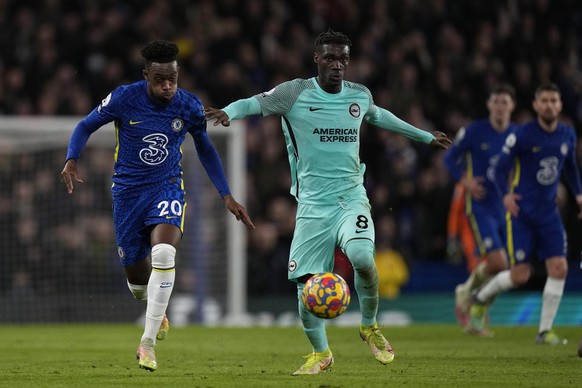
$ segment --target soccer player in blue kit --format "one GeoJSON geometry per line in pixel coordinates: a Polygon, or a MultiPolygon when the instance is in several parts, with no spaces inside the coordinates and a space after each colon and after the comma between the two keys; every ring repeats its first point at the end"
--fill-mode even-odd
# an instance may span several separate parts
{"type": "Polygon", "coordinates": [[[558,121],[562,106],[560,91],[556,84],[542,84],[536,90],[532,106],[538,117],[519,128],[507,137],[494,170],[495,183],[501,194],[504,207],[507,211],[507,251],[512,268],[500,272],[474,294],[470,315],[479,318],[483,313],[483,305],[501,292],[525,284],[531,275],[530,259],[535,254],[546,263],[547,279],[543,290],[541,316],[536,342],[540,344],[564,344],[568,341],[560,337],[551,328],[562,298],[568,268],[566,235],[556,202],[558,185],[563,170],[574,195],[578,206],[582,208],[582,186],[576,159],[576,135],[574,129],[558,121]]]}
{"type": "Polygon", "coordinates": [[[365,167],[359,160],[360,128],[362,121],[402,134],[411,139],[445,149],[451,142],[442,132],[426,132],[404,122],[386,110],[375,105],[371,93],[365,86],[343,80],[349,62],[351,41],[344,34],[329,30],[316,38],[314,58],[318,71],[317,77],[284,82],[270,91],[231,103],[223,109],[206,108],[207,120],[215,120],[214,124],[229,125],[230,120],[240,119],[250,115],[281,115],[292,180],[291,193],[298,202],[295,228],[288,265],[288,278],[297,283],[299,313],[305,334],[313,349],[305,362],[293,375],[317,374],[331,367],[334,361],[327,339],[324,320],[308,313],[300,298],[305,283],[313,274],[333,270],[335,247],[339,246],[350,260],[355,270],[355,287],[358,295],[362,316],[359,335],[369,346],[375,358],[384,365],[394,360],[394,351],[379,329],[376,320],[379,299],[378,292],[378,275],[374,261],[375,247],[375,235],[370,205],[363,182],[365,167]]]}
{"type": "Polygon", "coordinates": [[[508,135],[514,132],[517,127],[511,120],[511,115],[515,107],[515,90],[511,85],[499,84],[491,89],[486,105],[489,113],[487,118],[473,122],[465,128],[460,129],[453,144],[446,153],[444,159],[446,167],[453,178],[465,186],[465,212],[468,218],[480,257],[487,257],[472,272],[466,282],[457,286],[455,290],[456,300],[455,312],[458,320],[464,326],[467,333],[478,335],[489,335],[482,319],[470,322],[469,311],[471,304],[471,292],[486,282],[497,273],[507,268],[508,262],[505,246],[505,212],[501,198],[495,185],[491,170],[508,135]]]}
{"type": "Polygon", "coordinates": [[[157,369],[155,351],[156,339],[163,340],[170,326],[165,314],[174,284],[176,247],[182,238],[186,205],[185,189],[180,162],[182,156],[181,147],[188,132],[193,137],[199,159],[230,212],[250,229],[254,226],[245,209],[231,195],[219,156],[208,136],[202,102],[194,95],[177,87],[179,68],[177,62],[178,47],[172,42],[158,40],[150,43],[143,48],[141,53],[145,60],[144,80],[116,88],[87,116],[77,125],[69,142],[65,165],[60,175],[69,193],[73,193],[73,181],[83,182],[77,168],[77,161],[91,134],[107,123],[114,121],[117,140],[112,188],[114,225],[119,256],[127,278],[128,287],[136,299],[147,301],[145,327],[137,353],[139,367],[152,371],[157,369]]]}

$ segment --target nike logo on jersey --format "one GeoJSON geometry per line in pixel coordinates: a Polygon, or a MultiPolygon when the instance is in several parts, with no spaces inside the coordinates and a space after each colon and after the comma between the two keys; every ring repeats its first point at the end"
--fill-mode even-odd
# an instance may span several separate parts
{"type": "Polygon", "coordinates": [[[129,123],[131,125],[135,125],[140,123],[143,121],[136,121],[130,120],[129,123]]]}
{"type": "Polygon", "coordinates": [[[318,107],[320,108],[316,107],[311,107],[310,106],[309,111],[317,111],[322,109],[324,108],[318,107]]]}
{"type": "Polygon", "coordinates": [[[488,143],[481,143],[481,147],[480,145],[481,150],[488,150],[490,148],[490,144],[488,143]]]}
{"type": "Polygon", "coordinates": [[[365,232],[367,230],[362,229],[360,230],[356,230],[355,233],[357,234],[365,232]]]}
{"type": "Polygon", "coordinates": [[[175,219],[180,217],[178,216],[167,216],[164,218],[169,219],[175,219]]]}
{"type": "Polygon", "coordinates": [[[532,149],[532,153],[537,153],[541,151],[542,147],[533,147],[532,149]]]}

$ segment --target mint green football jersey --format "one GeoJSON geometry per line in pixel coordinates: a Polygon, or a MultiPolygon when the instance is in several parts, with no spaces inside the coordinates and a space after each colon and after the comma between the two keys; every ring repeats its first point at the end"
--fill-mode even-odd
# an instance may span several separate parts
{"type": "Polygon", "coordinates": [[[431,134],[407,124],[386,110],[376,106],[369,90],[363,85],[343,80],[342,92],[331,94],[323,91],[314,77],[309,79],[296,79],[281,83],[270,91],[256,95],[249,99],[238,101],[223,109],[232,120],[261,112],[263,116],[280,115],[283,129],[291,172],[292,186],[290,190],[299,203],[315,205],[337,203],[339,198],[349,194],[352,190],[363,184],[365,165],[360,162],[359,154],[360,142],[360,128],[363,120],[371,124],[399,133],[414,140],[429,143],[435,138],[431,134]]]}
{"type": "Polygon", "coordinates": [[[251,115],[280,115],[291,171],[292,184],[291,193],[298,201],[296,226],[291,247],[288,270],[289,279],[296,280],[307,274],[333,270],[335,246],[343,249],[351,239],[366,239],[373,242],[375,237],[373,222],[370,212],[370,207],[363,183],[365,165],[359,160],[360,132],[362,121],[403,135],[413,140],[429,143],[435,139],[433,135],[401,120],[388,111],[375,105],[371,93],[365,86],[344,80],[340,93],[330,94],[321,89],[315,78],[286,81],[267,92],[233,102],[223,109],[231,121],[251,115]]]}
{"type": "Polygon", "coordinates": [[[338,197],[363,183],[364,165],[360,163],[359,154],[360,139],[359,132],[362,121],[371,104],[371,97],[368,90],[359,85],[346,82],[340,93],[332,94],[323,91],[314,79],[298,79],[281,84],[272,90],[257,97],[260,103],[263,115],[279,114],[281,118],[291,172],[292,185],[291,192],[299,202],[312,204],[337,203],[338,197]]]}

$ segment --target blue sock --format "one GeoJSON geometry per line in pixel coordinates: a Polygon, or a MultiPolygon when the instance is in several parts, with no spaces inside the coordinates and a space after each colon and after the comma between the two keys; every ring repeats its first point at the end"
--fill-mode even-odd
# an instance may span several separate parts
{"type": "Polygon", "coordinates": [[[301,296],[304,285],[303,283],[297,283],[298,297],[298,309],[304,332],[312,347],[314,352],[322,352],[328,349],[329,347],[327,339],[324,320],[313,315],[307,311],[301,299],[301,296]]]}

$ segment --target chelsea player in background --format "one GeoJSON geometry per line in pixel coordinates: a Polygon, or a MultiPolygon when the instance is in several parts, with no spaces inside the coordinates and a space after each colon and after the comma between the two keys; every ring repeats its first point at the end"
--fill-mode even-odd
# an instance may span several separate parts
{"type": "Polygon", "coordinates": [[[515,133],[508,136],[500,154],[494,173],[496,185],[500,191],[505,209],[510,215],[508,219],[507,249],[512,269],[501,271],[475,294],[470,312],[472,319],[483,317],[484,304],[503,291],[525,284],[531,275],[530,261],[533,254],[545,262],[547,278],[542,297],[541,317],[536,342],[540,344],[565,344],[567,340],[559,337],[551,328],[562,298],[568,268],[566,235],[556,202],[557,189],[563,169],[578,204],[582,208],[582,187],[576,159],[576,136],[574,128],[558,122],[562,106],[560,92],[556,84],[543,84],[537,88],[533,102],[533,108],[537,114],[536,119],[519,127],[515,133]],[[510,170],[512,174],[508,185],[510,170]]]}
{"type": "Polygon", "coordinates": [[[316,38],[314,58],[318,71],[317,77],[284,82],[268,92],[233,102],[222,110],[206,108],[207,119],[228,126],[230,121],[252,115],[280,115],[290,164],[292,183],[291,191],[298,203],[295,228],[288,266],[288,278],[297,283],[299,313],[305,334],[313,349],[305,362],[293,375],[317,374],[331,367],[334,360],[326,338],[325,321],[312,315],[304,308],[300,296],[305,283],[313,274],[333,270],[335,246],[340,246],[355,268],[355,286],[358,296],[362,315],[360,336],[369,346],[376,359],[385,365],[394,359],[394,351],[379,329],[376,320],[378,305],[378,276],[374,260],[375,247],[374,243],[375,235],[370,206],[363,183],[365,167],[359,160],[360,127],[363,121],[402,134],[411,139],[445,149],[451,141],[441,132],[430,133],[407,124],[386,110],[375,106],[371,93],[365,86],[343,80],[349,62],[351,41],[344,34],[329,30],[316,38]]]}
{"type": "Polygon", "coordinates": [[[458,321],[464,326],[467,333],[485,336],[489,335],[482,319],[471,323],[469,315],[471,292],[486,282],[497,273],[507,268],[508,262],[505,246],[505,211],[491,173],[491,169],[508,135],[514,132],[517,127],[511,120],[511,115],[515,107],[515,90],[511,85],[501,84],[491,89],[487,103],[488,117],[474,122],[465,128],[460,129],[454,142],[445,155],[444,159],[446,167],[455,181],[460,182],[465,189],[465,213],[468,218],[480,256],[486,258],[473,271],[465,282],[455,288],[456,302],[455,311],[458,321]]]}
{"type": "Polygon", "coordinates": [[[186,205],[181,166],[181,146],[188,132],[193,137],[199,159],[230,212],[250,229],[254,226],[245,209],[231,195],[219,156],[208,136],[202,102],[194,95],[177,87],[179,69],[176,59],[179,48],[172,42],[160,40],[146,44],[141,53],[145,60],[144,80],[116,88],[86,117],[76,126],[69,143],[65,166],[60,174],[69,193],[73,193],[73,181],[83,182],[77,170],[77,161],[91,134],[110,121],[115,123],[117,142],[114,158],[115,173],[112,178],[113,214],[118,251],[127,279],[128,286],[135,298],[147,302],[145,327],[137,353],[139,367],[152,371],[158,369],[155,354],[156,339],[163,340],[170,326],[165,313],[174,284],[176,247],[182,238],[186,205]]]}

